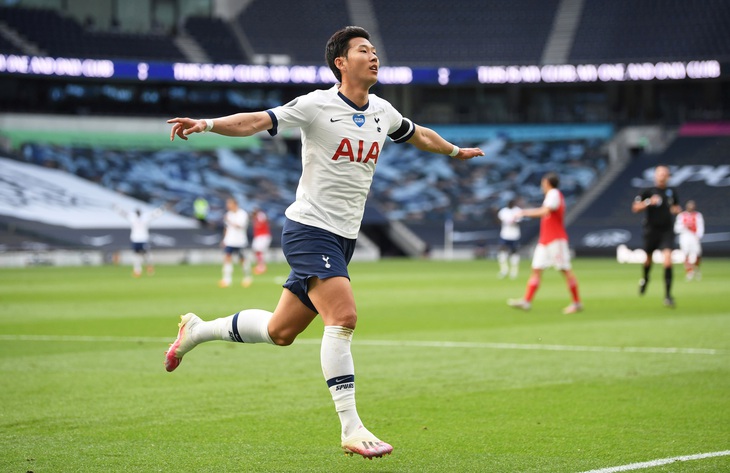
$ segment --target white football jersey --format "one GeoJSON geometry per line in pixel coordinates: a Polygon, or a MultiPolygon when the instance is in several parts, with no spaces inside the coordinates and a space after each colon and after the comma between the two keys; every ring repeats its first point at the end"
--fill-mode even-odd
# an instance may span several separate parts
{"type": "Polygon", "coordinates": [[[134,243],[147,243],[149,240],[149,227],[152,220],[160,216],[165,212],[161,207],[148,213],[142,213],[138,216],[136,212],[125,213],[126,218],[130,221],[131,226],[130,241],[134,243]]]}
{"type": "Polygon", "coordinates": [[[339,92],[337,85],[327,90],[318,90],[297,98],[287,104],[268,110],[273,122],[273,127],[269,132],[273,137],[280,129],[297,127],[301,129],[303,171],[297,189],[295,202],[288,207],[285,213],[289,219],[303,224],[321,228],[343,237],[351,239],[357,238],[377,161],[387,135],[396,143],[406,142],[413,134],[416,128],[409,119],[405,118],[388,102],[370,93],[368,104],[362,108],[358,107],[339,92]]]}
{"type": "Polygon", "coordinates": [[[249,219],[247,212],[240,208],[235,211],[227,211],[225,215],[225,233],[223,241],[224,245],[235,248],[243,248],[248,244],[247,230],[249,219]]]}
{"type": "Polygon", "coordinates": [[[502,208],[498,213],[498,218],[501,223],[500,237],[505,240],[509,240],[511,241],[520,239],[521,233],[519,223],[520,219],[516,217],[518,212],[522,210],[517,206],[511,208],[507,207],[502,208]]]}

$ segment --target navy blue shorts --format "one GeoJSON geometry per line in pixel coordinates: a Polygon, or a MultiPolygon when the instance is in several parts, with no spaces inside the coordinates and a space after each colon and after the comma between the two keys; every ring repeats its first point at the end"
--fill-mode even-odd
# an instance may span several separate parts
{"type": "Polygon", "coordinates": [[[244,255],[243,254],[243,248],[239,247],[224,246],[224,253],[227,255],[237,255],[239,259],[243,259],[244,255]]]}
{"type": "Polygon", "coordinates": [[[319,228],[305,225],[286,219],[282,230],[282,249],[286,259],[291,268],[289,276],[283,287],[291,291],[311,310],[318,312],[308,295],[308,280],[314,276],[322,280],[333,277],[340,276],[349,278],[347,267],[355,250],[356,239],[348,239],[319,228]]]}
{"type": "Polygon", "coordinates": [[[136,253],[140,253],[139,254],[148,252],[147,251],[147,244],[143,242],[132,242],[131,245],[132,250],[136,253]]]}
{"type": "Polygon", "coordinates": [[[509,251],[511,253],[516,253],[519,249],[519,240],[510,240],[504,239],[500,237],[500,242],[502,246],[506,247],[509,251]]]}

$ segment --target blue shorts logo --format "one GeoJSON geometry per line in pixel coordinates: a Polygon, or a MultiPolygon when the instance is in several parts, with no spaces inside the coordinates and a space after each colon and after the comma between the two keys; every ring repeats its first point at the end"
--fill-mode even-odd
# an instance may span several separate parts
{"type": "Polygon", "coordinates": [[[359,127],[361,127],[364,125],[365,121],[365,116],[362,114],[355,114],[357,115],[353,115],[353,120],[355,124],[359,127]]]}

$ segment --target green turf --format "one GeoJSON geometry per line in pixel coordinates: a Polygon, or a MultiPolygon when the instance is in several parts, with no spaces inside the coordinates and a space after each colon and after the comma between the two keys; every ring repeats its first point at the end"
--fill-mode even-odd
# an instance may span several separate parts
{"type": "MultiPolygon", "coordinates": [[[[132,279],[129,267],[105,267],[0,269],[0,472],[183,472],[258,471],[519,472],[576,472],[672,457],[730,450],[730,260],[706,259],[703,281],[685,282],[675,266],[677,309],[663,308],[659,267],[645,297],[635,293],[640,268],[599,259],[578,259],[574,263],[586,309],[579,315],[563,316],[560,311],[570,300],[560,274],[548,271],[529,314],[507,308],[505,300],[523,295],[528,263],[517,281],[498,280],[495,261],[441,262],[398,260],[350,265],[360,320],[352,347],[357,371],[359,412],[369,429],[396,447],[392,456],[371,461],[343,456],[339,447],[339,423],[321,373],[318,348],[323,324],[318,318],[290,348],[215,342],[196,348],[174,374],[163,371],[163,353],[175,335],[178,315],[192,310],[207,319],[254,307],[272,310],[281,291],[278,281],[287,274],[285,265],[274,265],[249,288],[218,289],[219,266],[159,266],[155,276],[132,279]]],[[[650,473],[730,471],[730,455],[650,468],[650,473]]]]}

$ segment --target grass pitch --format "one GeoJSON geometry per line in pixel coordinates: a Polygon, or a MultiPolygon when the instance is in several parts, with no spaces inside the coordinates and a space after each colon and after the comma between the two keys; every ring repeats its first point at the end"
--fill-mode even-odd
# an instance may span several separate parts
{"type": "MultiPolygon", "coordinates": [[[[394,446],[394,455],[371,461],[342,455],[339,445],[339,423],[321,372],[318,353],[323,323],[318,318],[291,347],[211,342],[193,350],[174,374],[163,371],[163,353],[175,336],[178,315],[192,310],[206,319],[228,315],[245,308],[274,309],[288,268],[275,264],[249,288],[218,289],[219,266],[159,266],[155,276],[132,279],[130,267],[99,267],[0,269],[0,471],[7,472],[329,472],[338,471],[441,472],[580,472],[673,457],[730,450],[730,261],[710,258],[704,264],[702,281],[684,282],[681,267],[675,267],[677,309],[664,308],[660,267],[655,267],[647,295],[637,296],[638,267],[600,259],[577,259],[574,264],[586,310],[572,317],[560,314],[570,298],[560,274],[547,271],[530,313],[507,308],[505,300],[523,295],[527,272],[527,261],[518,280],[498,280],[494,261],[446,262],[398,260],[350,265],[360,319],[353,343],[359,412],[369,429],[394,446]]],[[[730,471],[730,455],[650,467],[650,473],[730,471]]]]}

